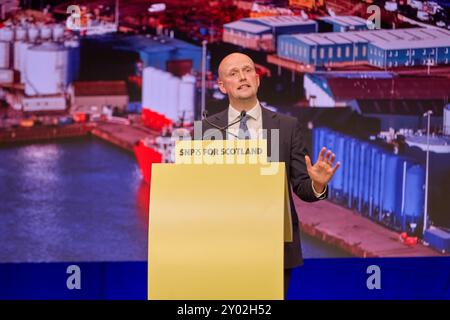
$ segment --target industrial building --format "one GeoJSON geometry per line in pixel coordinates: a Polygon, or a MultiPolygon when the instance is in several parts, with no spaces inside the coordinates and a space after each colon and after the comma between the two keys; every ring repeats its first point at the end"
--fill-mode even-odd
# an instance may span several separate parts
{"type": "Polygon", "coordinates": [[[28,23],[26,24],[13,24],[0,28],[0,84],[5,94],[5,101],[16,110],[28,112],[51,111],[64,111],[67,107],[65,96],[66,88],[78,77],[80,62],[80,45],[76,37],[64,34],[65,26],[61,24],[46,24],[28,23]]]}
{"type": "Polygon", "coordinates": [[[240,46],[242,47],[259,51],[273,51],[274,47],[273,42],[273,37],[272,32],[270,28],[266,26],[258,25],[248,22],[240,21],[236,21],[224,25],[223,37],[223,41],[229,43],[240,46]]]}
{"type": "Polygon", "coordinates": [[[327,34],[291,35],[284,35],[279,37],[277,52],[280,57],[296,61],[305,65],[324,66],[332,64],[337,64],[348,63],[353,64],[357,62],[363,62],[367,61],[367,50],[368,40],[358,37],[351,33],[325,33],[327,34]]]}
{"type": "Polygon", "coordinates": [[[70,85],[68,91],[71,103],[71,113],[86,113],[96,115],[106,112],[105,108],[109,108],[111,112],[115,110],[118,111],[126,111],[129,99],[128,96],[126,84],[124,81],[77,81],[70,85]]]}
{"type": "Polygon", "coordinates": [[[281,35],[311,33],[317,32],[317,22],[297,16],[275,16],[271,17],[246,18],[233,22],[224,25],[223,40],[225,42],[244,47],[249,49],[258,50],[269,52],[275,51],[277,38],[281,35]]]}
{"type": "Polygon", "coordinates": [[[318,67],[351,64],[368,64],[381,68],[389,68],[411,66],[449,64],[450,58],[450,31],[439,29],[413,28],[409,29],[356,31],[352,32],[338,33],[333,32],[329,33],[285,35],[280,36],[278,40],[277,51],[278,56],[295,61],[302,64],[318,67]]]}
{"type": "Polygon", "coordinates": [[[381,130],[385,131],[391,128],[407,128],[416,130],[422,128],[424,123],[423,113],[430,109],[434,112],[430,124],[441,127],[444,105],[448,102],[449,95],[450,79],[438,77],[397,76],[388,72],[352,73],[317,72],[312,74],[305,74],[304,79],[305,94],[311,106],[320,107],[349,107],[363,115],[380,119],[381,130]]]}
{"type": "MultiPolygon", "coordinates": [[[[178,75],[183,75],[192,71],[197,72],[201,72],[201,61],[202,51],[201,47],[174,38],[169,35],[149,36],[140,35],[124,36],[117,34],[110,34],[99,37],[92,37],[85,39],[83,44],[87,53],[92,53],[93,56],[103,52],[105,56],[101,61],[95,61],[96,66],[88,66],[98,70],[111,67],[107,64],[116,63],[116,61],[107,60],[119,58],[118,54],[129,53],[133,58],[137,54],[145,67],[149,66],[163,70],[167,70],[178,75]]],[[[128,62],[129,57],[123,57],[128,62]]],[[[206,69],[209,70],[208,64],[206,69]]]]}
{"type": "Polygon", "coordinates": [[[368,29],[366,20],[360,17],[354,16],[325,16],[327,17],[322,17],[318,19],[319,25],[319,32],[341,32],[369,30],[368,29]]]}

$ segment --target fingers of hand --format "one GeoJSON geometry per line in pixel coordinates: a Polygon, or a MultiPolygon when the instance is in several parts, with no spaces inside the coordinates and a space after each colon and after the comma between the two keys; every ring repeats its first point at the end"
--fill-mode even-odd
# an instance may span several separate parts
{"type": "Polygon", "coordinates": [[[340,162],[335,163],[337,164],[332,168],[332,173],[334,174],[336,171],[340,166],[340,162]]]}
{"type": "Polygon", "coordinates": [[[327,147],[322,147],[322,148],[319,154],[318,159],[319,163],[321,161],[324,161],[324,156],[327,149],[325,148],[327,147]]]}
{"type": "Polygon", "coordinates": [[[305,158],[306,165],[308,170],[312,167],[311,161],[308,155],[306,155],[305,158]]]}
{"type": "Polygon", "coordinates": [[[326,153],[325,160],[323,160],[327,163],[329,163],[331,154],[332,153],[331,150],[328,150],[326,153]]]}
{"type": "Polygon", "coordinates": [[[335,154],[333,153],[331,157],[330,162],[329,161],[330,166],[332,166],[335,160],[335,154]]]}

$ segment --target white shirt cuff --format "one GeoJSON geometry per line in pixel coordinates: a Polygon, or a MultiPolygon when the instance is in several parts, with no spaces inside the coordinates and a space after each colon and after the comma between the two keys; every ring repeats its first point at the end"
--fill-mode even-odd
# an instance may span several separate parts
{"type": "Polygon", "coordinates": [[[328,186],[325,187],[324,191],[320,193],[315,190],[312,180],[311,182],[312,188],[314,193],[316,197],[316,198],[321,199],[323,199],[327,190],[328,186]]]}

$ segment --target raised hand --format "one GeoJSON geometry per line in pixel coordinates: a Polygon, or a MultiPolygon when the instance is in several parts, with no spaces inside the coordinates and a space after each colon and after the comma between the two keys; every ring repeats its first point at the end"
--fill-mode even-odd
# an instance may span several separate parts
{"type": "Polygon", "coordinates": [[[333,164],[335,159],[335,154],[323,147],[320,152],[316,163],[312,166],[311,160],[308,155],[305,156],[305,160],[308,174],[312,181],[315,189],[319,193],[324,191],[326,186],[333,176],[336,171],[340,166],[340,162],[337,162],[333,168],[333,164]]]}

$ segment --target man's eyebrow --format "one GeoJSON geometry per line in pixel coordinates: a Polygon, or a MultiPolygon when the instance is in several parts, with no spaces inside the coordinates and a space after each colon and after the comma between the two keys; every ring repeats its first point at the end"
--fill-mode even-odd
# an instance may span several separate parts
{"type": "MultiPolygon", "coordinates": [[[[227,72],[229,73],[234,71],[238,71],[239,69],[238,67],[234,67],[227,72]]],[[[252,66],[248,64],[249,65],[245,65],[241,68],[243,69],[248,68],[253,68],[252,66]]]]}

